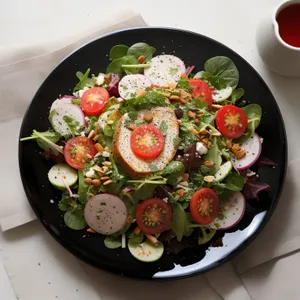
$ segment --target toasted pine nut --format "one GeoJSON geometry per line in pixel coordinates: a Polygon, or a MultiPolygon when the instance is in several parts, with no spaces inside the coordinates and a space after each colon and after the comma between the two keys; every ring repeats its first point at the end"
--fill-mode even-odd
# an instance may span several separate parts
{"type": "Polygon", "coordinates": [[[186,74],[182,73],[181,75],[181,79],[186,79],[187,78],[186,74]]]}
{"type": "Polygon", "coordinates": [[[147,239],[153,244],[156,246],[159,244],[159,241],[153,236],[149,234],[146,234],[147,239]]]}
{"type": "Polygon", "coordinates": [[[88,136],[89,139],[93,137],[95,133],[95,131],[93,130],[91,130],[88,136]]]}
{"type": "Polygon", "coordinates": [[[138,62],[141,64],[143,64],[145,60],[145,57],[142,55],[138,57],[138,62]]]}
{"type": "Polygon", "coordinates": [[[231,151],[234,153],[235,153],[241,149],[239,145],[240,144],[235,144],[231,147],[231,151]]]}
{"type": "Polygon", "coordinates": [[[101,164],[105,166],[110,166],[111,164],[111,162],[107,161],[105,161],[101,164]]]}
{"type": "Polygon", "coordinates": [[[214,181],[215,177],[213,176],[209,175],[204,177],[204,181],[209,182],[209,183],[214,181]]]}
{"type": "Polygon", "coordinates": [[[187,112],[189,113],[187,113],[189,117],[194,119],[196,115],[194,112],[190,111],[187,112]]]}
{"type": "Polygon", "coordinates": [[[102,169],[97,165],[96,165],[91,168],[98,172],[102,172],[102,169]]]}
{"type": "Polygon", "coordinates": [[[108,180],[104,182],[103,185],[107,185],[112,183],[114,181],[110,180],[108,180]]]}
{"type": "Polygon", "coordinates": [[[185,193],[185,190],[184,189],[180,189],[175,192],[181,197],[183,197],[185,193]]]}
{"type": "Polygon", "coordinates": [[[212,161],[204,161],[204,165],[208,167],[212,167],[214,164],[214,162],[212,161]]]}
{"type": "Polygon", "coordinates": [[[151,111],[146,111],[144,114],[143,119],[147,122],[151,122],[153,119],[153,115],[151,111]]]}
{"type": "Polygon", "coordinates": [[[94,197],[94,194],[90,193],[89,192],[89,196],[90,198],[94,197]]]}
{"type": "Polygon", "coordinates": [[[168,85],[171,90],[172,88],[172,90],[176,88],[176,83],[169,83],[168,85]]]}
{"type": "Polygon", "coordinates": [[[100,178],[102,181],[107,180],[111,179],[110,178],[109,176],[105,176],[100,178]]]}
{"type": "Polygon", "coordinates": [[[130,130],[132,130],[136,129],[136,125],[135,124],[131,124],[129,127],[130,130]]]}
{"type": "Polygon", "coordinates": [[[99,179],[96,179],[92,180],[92,185],[96,187],[98,187],[102,184],[101,183],[99,179]]]}
{"type": "Polygon", "coordinates": [[[139,235],[141,233],[141,229],[137,226],[134,230],[135,235],[139,235]]]}
{"type": "Polygon", "coordinates": [[[92,228],[88,228],[87,231],[87,232],[91,233],[95,233],[95,232],[92,228]]]}
{"type": "Polygon", "coordinates": [[[92,179],[90,178],[85,178],[84,181],[86,184],[91,185],[92,181],[92,179]]]}
{"type": "Polygon", "coordinates": [[[214,104],[212,106],[213,109],[218,110],[222,108],[224,106],[220,105],[214,104]]]}
{"type": "Polygon", "coordinates": [[[209,134],[208,133],[208,131],[204,128],[203,128],[198,132],[203,135],[209,134]]]}
{"type": "Polygon", "coordinates": [[[104,149],[103,148],[101,144],[97,143],[95,145],[96,150],[100,153],[103,152],[104,149]]]}
{"type": "Polygon", "coordinates": [[[198,135],[198,131],[193,127],[190,127],[189,129],[193,134],[198,135]]]}
{"type": "Polygon", "coordinates": [[[201,123],[200,122],[200,120],[198,119],[194,119],[194,123],[197,124],[201,123]]]}
{"type": "Polygon", "coordinates": [[[115,122],[112,120],[108,120],[107,123],[109,125],[111,125],[115,122]]]}
{"type": "Polygon", "coordinates": [[[107,166],[103,166],[102,168],[102,172],[105,174],[108,172],[109,168],[107,166]]]}
{"type": "Polygon", "coordinates": [[[181,101],[181,98],[180,97],[176,95],[172,95],[172,97],[171,95],[169,99],[172,100],[181,101]]]}
{"type": "Polygon", "coordinates": [[[144,96],[146,93],[146,91],[144,90],[137,90],[136,93],[137,97],[144,96]]]}
{"type": "Polygon", "coordinates": [[[207,146],[209,142],[208,138],[204,138],[203,140],[202,138],[202,143],[203,143],[207,146]]]}
{"type": "Polygon", "coordinates": [[[189,178],[189,174],[188,173],[184,173],[183,178],[182,176],[182,181],[188,181],[189,178]]]}
{"type": "Polygon", "coordinates": [[[225,144],[227,149],[231,149],[232,147],[232,141],[233,140],[229,139],[225,141],[227,142],[225,144]]]}
{"type": "Polygon", "coordinates": [[[239,150],[235,153],[236,158],[239,159],[243,158],[246,154],[245,150],[241,149],[239,150]]]}
{"type": "Polygon", "coordinates": [[[93,139],[93,141],[97,142],[96,141],[98,140],[99,136],[100,135],[96,135],[93,139]]]}

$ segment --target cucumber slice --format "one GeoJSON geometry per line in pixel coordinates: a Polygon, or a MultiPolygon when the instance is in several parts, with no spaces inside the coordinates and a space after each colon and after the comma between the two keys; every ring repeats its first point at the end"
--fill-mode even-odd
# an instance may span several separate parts
{"type": "Polygon", "coordinates": [[[232,165],[231,161],[228,161],[222,165],[221,166],[217,173],[215,175],[215,180],[218,182],[220,182],[226,178],[232,169],[232,165]]]}
{"type": "Polygon", "coordinates": [[[214,94],[212,96],[213,101],[216,102],[221,102],[227,99],[231,96],[233,90],[232,87],[228,86],[226,88],[219,90],[215,89],[214,92],[214,94]]]}
{"type": "Polygon", "coordinates": [[[70,186],[74,185],[77,181],[78,177],[78,172],[66,164],[56,164],[49,170],[48,174],[48,178],[51,184],[56,188],[61,190],[65,190],[66,188],[62,179],[63,177],[68,186],[70,186]]]}
{"type": "Polygon", "coordinates": [[[204,71],[201,71],[197,72],[194,76],[194,78],[199,78],[200,80],[202,76],[204,72],[204,71]]]}
{"type": "Polygon", "coordinates": [[[140,244],[135,243],[131,241],[131,238],[128,243],[128,247],[131,254],[137,259],[143,262],[152,262],[156,261],[162,257],[164,251],[164,247],[162,243],[160,241],[158,245],[158,246],[153,245],[150,241],[146,241],[140,244]]]}

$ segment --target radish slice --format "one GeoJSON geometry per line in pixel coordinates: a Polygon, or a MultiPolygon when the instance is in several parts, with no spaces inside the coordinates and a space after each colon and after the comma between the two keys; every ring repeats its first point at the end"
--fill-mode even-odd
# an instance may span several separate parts
{"type": "Polygon", "coordinates": [[[181,74],[185,73],[186,69],[183,61],[177,57],[172,55],[160,55],[155,57],[151,61],[151,67],[144,70],[144,74],[154,85],[161,86],[167,86],[171,83],[177,83],[181,77],[181,74]]]}
{"type": "Polygon", "coordinates": [[[61,104],[57,104],[55,109],[51,110],[50,113],[49,119],[51,123],[54,130],[62,136],[76,135],[80,135],[80,133],[85,125],[85,119],[84,114],[81,109],[77,106],[72,104],[67,104],[63,102],[61,104]]]}
{"type": "Polygon", "coordinates": [[[214,102],[221,102],[227,99],[231,96],[233,90],[232,87],[228,86],[225,88],[220,90],[216,89],[215,88],[214,92],[212,96],[214,102]]]}
{"type": "Polygon", "coordinates": [[[75,98],[74,96],[64,95],[66,96],[63,96],[59,98],[53,102],[51,108],[50,107],[50,112],[55,109],[58,108],[56,107],[63,103],[66,104],[72,104],[72,99],[76,99],[75,98]]]}
{"type": "Polygon", "coordinates": [[[241,145],[241,148],[246,151],[246,156],[241,159],[237,160],[238,159],[233,159],[233,163],[235,168],[240,171],[243,170],[250,168],[258,159],[261,153],[262,147],[261,141],[259,136],[257,135],[259,134],[254,133],[254,135],[249,138],[246,142],[241,145]]]}
{"type": "Polygon", "coordinates": [[[122,98],[127,100],[133,98],[137,97],[137,91],[140,90],[145,90],[146,88],[151,86],[151,83],[147,77],[143,75],[139,74],[131,74],[133,75],[128,75],[123,77],[119,83],[118,88],[119,93],[122,98]]]}
{"type": "Polygon", "coordinates": [[[220,212],[222,216],[222,218],[218,217],[214,220],[214,222],[209,225],[209,227],[218,230],[223,230],[228,229],[235,226],[237,224],[238,224],[244,215],[246,204],[245,198],[241,192],[235,192],[228,200],[224,207],[220,212]]]}

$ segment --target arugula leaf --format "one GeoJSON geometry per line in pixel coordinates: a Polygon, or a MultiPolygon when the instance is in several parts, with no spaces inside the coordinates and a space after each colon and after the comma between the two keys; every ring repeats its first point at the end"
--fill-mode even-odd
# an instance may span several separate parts
{"type": "Polygon", "coordinates": [[[121,58],[127,55],[127,50],[128,52],[129,47],[125,45],[114,45],[116,46],[112,47],[109,53],[109,59],[111,60],[115,60],[119,58],[121,58]]]}
{"type": "Polygon", "coordinates": [[[185,212],[183,208],[178,202],[170,204],[172,208],[172,213],[173,215],[172,220],[170,224],[170,228],[176,235],[178,241],[181,241],[183,237],[185,231],[186,221],[187,217],[185,212]]]}
{"type": "Polygon", "coordinates": [[[183,163],[179,161],[171,161],[165,168],[161,173],[161,175],[167,178],[167,183],[172,185],[174,186],[178,183],[180,179],[183,175],[185,171],[185,167],[183,163]]]}
{"type": "MultiPolygon", "coordinates": [[[[84,182],[85,176],[84,177],[84,172],[83,170],[79,170],[78,173],[78,201],[81,203],[86,203],[88,199],[88,194],[89,186],[84,182]]],[[[86,169],[86,166],[85,167],[86,169]]]]}
{"type": "Polygon", "coordinates": [[[182,122],[180,125],[180,129],[179,136],[181,140],[181,142],[179,146],[179,149],[182,150],[198,141],[197,137],[190,131],[191,123],[186,122],[182,121],[182,122]]]}
{"type": "Polygon", "coordinates": [[[58,204],[58,208],[62,211],[64,211],[64,212],[68,210],[70,206],[69,207],[69,203],[71,199],[68,193],[67,192],[63,192],[62,195],[62,197],[58,204]]]}
{"type": "Polygon", "coordinates": [[[160,129],[164,136],[166,136],[168,128],[167,123],[163,120],[160,125],[160,129]]]}
{"type": "Polygon", "coordinates": [[[76,75],[79,80],[79,81],[75,87],[74,86],[73,92],[76,92],[85,88],[86,87],[94,87],[94,82],[92,78],[89,78],[90,70],[90,68],[88,68],[86,72],[84,74],[81,72],[80,71],[76,72],[76,75]]]}
{"type": "Polygon", "coordinates": [[[111,236],[106,236],[106,238],[104,240],[104,244],[107,248],[111,249],[115,249],[121,247],[122,243],[121,238],[122,240],[121,235],[117,236],[109,235],[111,236]]]}
{"type": "Polygon", "coordinates": [[[141,57],[139,56],[144,56],[145,58],[145,62],[147,62],[151,60],[154,53],[155,53],[156,49],[153,47],[152,47],[145,43],[141,42],[140,42],[133,45],[128,49],[127,54],[127,55],[131,55],[136,57],[137,58],[141,57]]]}
{"type": "Polygon", "coordinates": [[[65,213],[64,217],[64,221],[68,228],[75,230],[79,230],[83,229],[87,226],[86,222],[84,218],[82,209],[78,210],[74,210],[74,211],[69,210],[65,213]]]}
{"type": "Polygon", "coordinates": [[[97,122],[98,118],[95,116],[86,116],[85,119],[88,126],[87,125],[86,133],[89,134],[91,130],[95,129],[95,127],[94,123],[97,122]]]}
{"type": "Polygon", "coordinates": [[[230,58],[223,56],[217,56],[212,58],[211,58],[205,62],[205,64],[204,68],[206,72],[208,72],[213,75],[220,77],[225,80],[227,85],[232,87],[234,90],[238,84],[239,78],[239,74],[238,70],[233,62],[230,58]]]}
{"type": "Polygon", "coordinates": [[[243,97],[245,92],[243,88],[239,88],[234,90],[233,91],[231,95],[231,100],[232,104],[234,104],[240,99],[243,97]]]}
{"type": "Polygon", "coordinates": [[[242,108],[245,112],[247,116],[248,120],[248,129],[251,131],[252,135],[255,131],[255,130],[259,125],[261,120],[262,114],[262,110],[259,104],[251,104],[242,108]]]}

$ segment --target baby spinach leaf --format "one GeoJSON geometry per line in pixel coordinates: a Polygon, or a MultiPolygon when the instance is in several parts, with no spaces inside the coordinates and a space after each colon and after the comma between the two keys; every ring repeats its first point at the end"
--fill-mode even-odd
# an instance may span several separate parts
{"type": "Polygon", "coordinates": [[[247,128],[245,132],[238,138],[233,140],[233,143],[242,144],[248,140],[252,135],[253,134],[252,129],[247,128]]]}
{"type": "Polygon", "coordinates": [[[262,110],[259,104],[251,104],[242,108],[245,112],[247,116],[248,120],[248,129],[251,131],[252,135],[255,131],[255,130],[259,125],[261,120],[262,114],[262,110]]]}
{"type": "Polygon", "coordinates": [[[145,43],[141,42],[133,45],[128,49],[127,55],[131,55],[136,57],[137,58],[141,57],[139,56],[144,56],[145,58],[145,62],[147,62],[151,60],[154,53],[155,53],[156,49],[153,47],[152,47],[145,43]]]}
{"type": "MultiPolygon", "coordinates": [[[[123,65],[131,65],[138,64],[138,61],[136,57],[132,55],[127,55],[120,58],[114,60],[109,64],[107,68],[106,73],[112,73],[119,74],[124,73],[125,69],[124,71],[123,65]]],[[[136,71],[137,70],[132,70],[132,72],[136,71]]]]}
{"type": "Polygon", "coordinates": [[[244,178],[239,173],[235,172],[231,172],[225,179],[223,182],[224,183],[215,184],[221,188],[227,189],[228,190],[237,192],[242,190],[244,186],[244,178]]]}
{"type": "Polygon", "coordinates": [[[245,92],[243,88],[239,88],[234,90],[233,91],[231,95],[231,103],[233,104],[237,103],[235,102],[237,101],[243,97],[245,92]]]}
{"type": "Polygon", "coordinates": [[[201,79],[205,80],[208,84],[214,87],[219,90],[226,88],[227,84],[226,85],[226,80],[219,76],[213,75],[211,73],[207,72],[203,72],[201,75],[201,79]]]}
{"type": "Polygon", "coordinates": [[[167,178],[167,183],[172,185],[175,186],[183,175],[185,171],[185,168],[183,163],[179,161],[171,161],[162,172],[161,175],[167,178]]]}
{"type": "Polygon", "coordinates": [[[214,162],[214,165],[211,167],[209,167],[209,171],[208,169],[210,175],[215,175],[216,173],[220,168],[222,161],[221,154],[220,156],[219,150],[217,144],[217,137],[214,137],[212,143],[211,147],[205,155],[204,158],[205,161],[210,161],[214,162]]]}
{"type": "Polygon", "coordinates": [[[122,239],[121,235],[119,236],[114,236],[110,235],[112,236],[108,236],[104,239],[104,243],[107,248],[111,249],[115,249],[121,247],[122,243],[122,242],[121,238],[122,239]]]}
{"type": "Polygon", "coordinates": [[[233,62],[230,58],[223,56],[216,56],[206,61],[204,68],[206,72],[208,72],[213,75],[218,76],[225,80],[227,85],[232,87],[234,90],[238,84],[239,78],[239,74],[238,70],[233,62]]]}
{"type": "Polygon", "coordinates": [[[111,48],[109,55],[109,59],[111,60],[115,60],[119,58],[121,58],[127,55],[127,50],[128,52],[129,47],[125,45],[115,45],[115,46],[111,48]]]}
{"type": "Polygon", "coordinates": [[[172,210],[173,215],[172,220],[170,224],[170,228],[176,235],[178,241],[181,241],[183,237],[185,231],[186,219],[187,217],[185,212],[183,208],[180,204],[176,202],[171,204],[172,210]]]}
{"type": "Polygon", "coordinates": [[[73,211],[69,210],[65,213],[64,217],[64,221],[67,226],[71,229],[76,230],[80,230],[84,229],[87,225],[83,215],[83,211],[81,210],[77,210],[73,211]]]}
{"type": "Polygon", "coordinates": [[[89,78],[90,70],[90,68],[88,68],[86,72],[84,74],[81,72],[80,71],[76,72],[76,75],[79,80],[79,81],[75,87],[74,86],[73,92],[76,92],[85,88],[86,87],[94,87],[94,82],[92,78],[89,78]]]}
{"type": "MultiPolygon", "coordinates": [[[[54,143],[58,142],[60,139],[60,138],[59,134],[52,130],[50,130],[43,132],[39,132],[42,136],[46,138],[50,141],[54,143]]],[[[47,150],[51,148],[48,143],[43,140],[42,139],[37,137],[37,136],[33,134],[29,139],[36,139],[36,141],[40,148],[47,150]]],[[[22,139],[20,140],[24,140],[26,139],[22,139]]]]}

